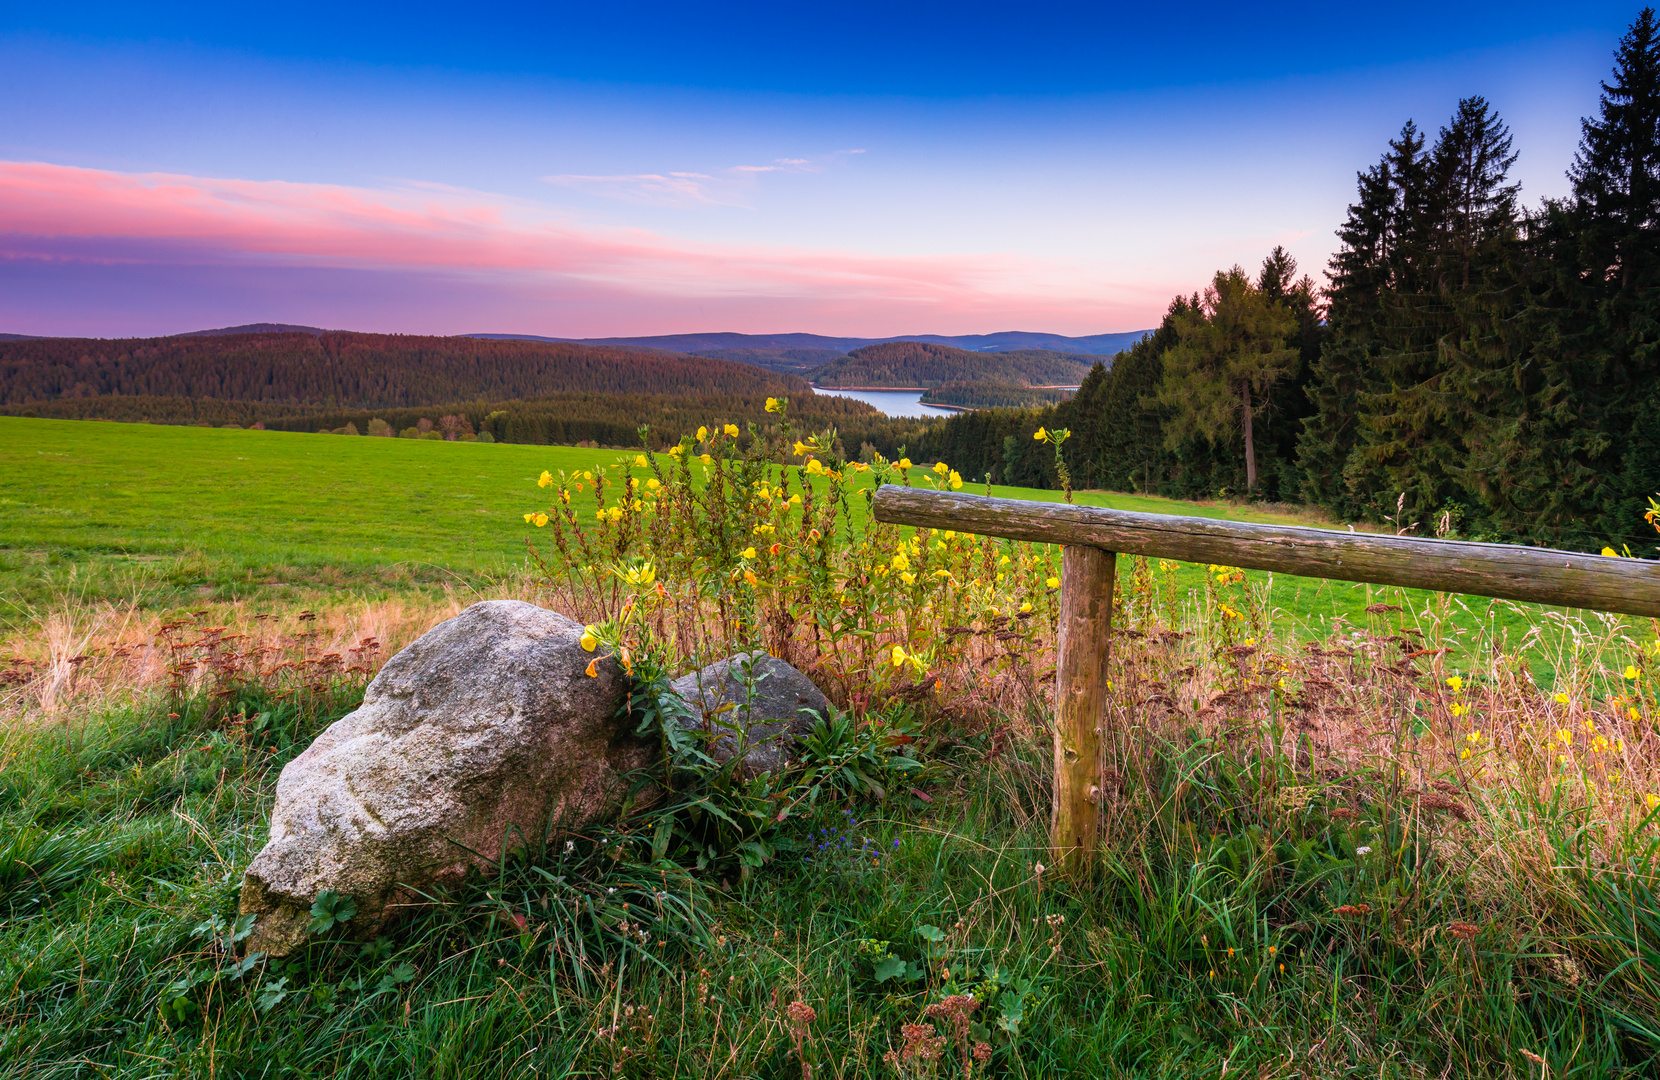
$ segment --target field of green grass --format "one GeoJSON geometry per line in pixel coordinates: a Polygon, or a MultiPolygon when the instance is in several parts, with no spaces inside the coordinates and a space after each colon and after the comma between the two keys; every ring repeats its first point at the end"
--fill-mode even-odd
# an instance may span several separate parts
{"type": "MultiPolygon", "coordinates": [[[[1099,864],[1078,878],[1059,877],[1047,841],[1052,750],[1039,693],[1014,709],[902,696],[868,700],[864,725],[822,726],[769,788],[681,762],[671,797],[630,817],[544,838],[367,941],[320,918],[307,948],[280,960],[243,952],[237,910],[240,877],[267,837],[277,775],[324,727],[359,703],[368,674],[339,673],[321,690],[289,664],[254,677],[28,700],[29,684],[0,685],[0,1080],[323,1078],[1004,1078],[1464,1077],[1637,1080],[1660,1070],[1660,712],[1645,654],[1611,652],[1620,699],[1543,692],[1492,653],[1450,706],[1444,673],[1386,664],[1382,648],[1341,654],[1285,648],[1235,662],[1190,600],[1165,609],[1154,631],[1114,646],[1099,864]],[[771,856],[745,870],[708,808],[757,825],[771,856]],[[1203,696],[1245,680],[1247,670],[1298,690],[1244,696],[1224,710],[1201,708],[1203,696]]],[[[617,451],[0,419],[0,589],[7,630],[23,638],[64,607],[108,600],[159,614],[240,599],[292,619],[297,607],[480,589],[524,573],[525,512],[545,503],[539,472],[610,466],[617,451]]],[[[1323,634],[1339,616],[1380,631],[1445,612],[1473,663],[1485,603],[1407,596],[1420,610],[1383,618],[1361,610],[1384,591],[1280,578],[1270,592],[1287,633],[1323,634]]],[[[1264,520],[1264,511],[1085,492],[1081,503],[1264,520]]],[[[1516,609],[1499,630],[1539,621],[1553,645],[1545,612],[1516,609]]],[[[1202,598],[1202,566],[1180,577],[1202,598]]],[[[1020,662],[987,676],[1025,680],[1020,662]]]]}
{"type": "MultiPolygon", "coordinates": [[[[161,610],[210,600],[321,604],[345,597],[371,599],[406,591],[467,590],[526,569],[524,512],[546,506],[546,495],[534,485],[539,472],[613,467],[624,454],[614,450],[369,438],[151,425],[0,418],[0,625],[23,626],[57,602],[107,600],[161,610]]],[[[1267,600],[1280,630],[1296,637],[1326,638],[1345,619],[1350,626],[1368,626],[1367,605],[1379,602],[1404,604],[1429,641],[1444,642],[1463,654],[1497,640],[1520,641],[1540,620],[1537,607],[1278,575],[1267,600]]],[[[1079,503],[1150,512],[1314,525],[1325,523],[1244,505],[1191,503],[1125,494],[1082,492],[1079,503]]],[[[1548,633],[1532,662],[1548,678],[1559,641],[1548,633]]],[[[994,486],[994,495],[1056,501],[1059,492],[994,486]]],[[[1203,583],[1202,568],[1192,567],[1183,576],[1195,590],[1203,583]]]]}

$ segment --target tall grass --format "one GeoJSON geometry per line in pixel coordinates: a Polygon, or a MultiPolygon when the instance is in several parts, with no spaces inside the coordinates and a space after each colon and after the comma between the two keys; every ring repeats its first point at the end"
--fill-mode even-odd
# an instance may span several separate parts
{"type": "Polygon", "coordinates": [[[1655,907],[1660,776],[1651,652],[1622,620],[1542,615],[1535,635],[1491,635],[1452,652],[1455,599],[1404,610],[1383,601],[1320,639],[1288,635],[1269,584],[1228,569],[1127,562],[1111,661],[1103,845],[1091,876],[1063,879],[1046,867],[1053,623],[1049,552],[961,537],[908,534],[851,521],[833,478],[808,491],[774,460],[702,465],[692,445],[650,476],[666,493],[598,528],[570,518],[544,600],[593,622],[606,649],[654,649],[683,666],[759,641],[807,668],[870,730],[900,732],[924,768],[878,785],[837,787],[778,825],[769,860],[748,877],[678,859],[649,812],[577,833],[551,831],[501,853],[492,871],[430,901],[371,943],[320,931],[309,948],[281,962],[242,954],[235,898],[240,873],[263,842],[276,774],[323,726],[352,707],[379,659],[453,606],[265,612],[215,605],[180,622],[114,610],[20,636],[0,739],[0,1076],[1161,1076],[1639,1077],[1660,1069],[1660,916],[1655,907]],[[1539,686],[1527,656],[1548,643],[1557,681],[1539,686]],[[730,470],[674,489],[678,472],[730,470]],[[369,636],[383,648],[349,656],[369,636]]]}

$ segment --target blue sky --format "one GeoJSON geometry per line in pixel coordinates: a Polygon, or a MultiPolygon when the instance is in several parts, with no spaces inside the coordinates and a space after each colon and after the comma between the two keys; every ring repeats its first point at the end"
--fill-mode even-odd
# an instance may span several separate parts
{"type": "Polygon", "coordinates": [[[580,336],[726,330],[874,335],[1039,330],[1078,334],[1145,328],[1175,292],[1199,288],[1212,271],[1285,244],[1318,279],[1358,171],[1408,116],[1434,131],[1464,95],[1485,94],[1514,129],[1525,200],[1564,192],[1563,172],[1634,5],[1400,5],[1387,9],[1076,6],[603,6],[469,7],[11,5],[0,30],[0,331],[143,335],[263,319],[432,334],[487,330],[580,336]]]}

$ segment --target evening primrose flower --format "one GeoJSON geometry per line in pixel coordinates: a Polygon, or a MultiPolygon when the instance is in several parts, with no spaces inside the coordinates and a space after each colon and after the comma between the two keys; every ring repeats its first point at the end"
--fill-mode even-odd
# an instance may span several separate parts
{"type": "Polygon", "coordinates": [[[933,471],[942,477],[947,476],[950,471],[949,466],[941,460],[933,466],[933,471]]]}
{"type": "Polygon", "coordinates": [[[698,442],[706,441],[708,434],[708,428],[705,426],[701,426],[697,429],[696,438],[698,442]]]}
{"type": "Polygon", "coordinates": [[[1573,735],[1568,729],[1560,728],[1555,731],[1555,738],[1564,745],[1571,745],[1573,740],[1573,735]]]}
{"type": "Polygon", "coordinates": [[[892,665],[896,668],[904,666],[908,658],[902,647],[897,644],[893,646],[891,653],[891,659],[892,665]]]}
{"type": "Polygon", "coordinates": [[[703,464],[707,466],[712,464],[712,456],[706,452],[705,454],[699,455],[699,459],[703,464]]]}
{"type": "Polygon", "coordinates": [[[808,459],[805,469],[809,474],[816,475],[822,475],[825,471],[823,466],[817,458],[808,459]]]}
{"type": "Polygon", "coordinates": [[[639,567],[629,569],[625,576],[627,582],[632,585],[649,586],[655,581],[656,575],[654,565],[650,563],[646,563],[639,567]]]}
{"type": "Polygon", "coordinates": [[[727,436],[735,438],[740,434],[740,430],[736,424],[726,424],[723,429],[724,432],[727,436]]]}
{"type": "Polygon", "coordinates": [[[902,582],[907,585],[914,584],[915,580],[915,575],[908,572],[903,572],[899,575],[902,582]]]}
{"type": "Polygon", "coordinates": [[[802,500],[800,494],[792,494],[787,502],[791,505],[800,505],[802,500]]]}
{"type": "Polygon", "coordinates": [[[1033,435],[1034,441],[1045,441],[1049,436],[1047,431],[1044,427],[1040,426],[1033,435]]]}
{"type": "Polygon", "coordinates": [[[765,404],[765,411],[769,413],[777,413],[782,411],[782,405],[778,398],[767,397],[765,404]]]}
{"type": "Polygon", "coordinates": [[[960,489],[963,485],[963,481],[961,475],[955,470],[950,470],[948,482],[952,489],[960,489]]]}
{"type": "Polygon", "coordinates": [[[905,470],[910,470],[913,466],[911,460],[907,457],[902,457],[897,464],[900,469],[905,470]]]}
{"type": "Polygon", "coordinates": [[[909,567],[909,561],[903,553],[899,553],[894,555],[891,561],[891,565],[894,570],[901,571],[906,571],[909,567]]]}
{"type": "Polygon", "coordinates": [[[755,547],[749,546],[742,554],[742,558],[747,559],[755,559],[757,556],[757,551],[755,547]]]}
{"type": "Polygon", "coordinates": [[[810,452],[811,448],[799,440],[794,443],[794,453],[798,456],[803,456],[810,452]]]}
{"type": "Polygon", "coordinates": [[[661,482],[654,477],[647,480],[647,486],[649,490],[656,491],[661,489],[661,482]]]}
{"type": "Polygon", "coordinates": [[[1457,717],[1462,716],[1466,709],[1461,703],[1455,703],[1451,705],[1449,710],[1452,716],[1457,717]]]}
{"type": "Polygon", "coordinates": [[[595,651],[598,645],[597,628],[592,625],[585,626],[584,632],[579,642],[580,646],[586,651],[591,652],[595,651]]]}
{"type": "Polygon", "coordinates": [[[635,467],[643,468],[650,467],[647,458],[642,454],[640,455],[636,455],[634,462],[635,467]]]}
{"type": "Polygon", "coordinates": [[[1623,677],[1627,680],[1634,681],[1638,679],[1640,674],[1634,665],[1628,665],[1623,672],[1623,677]]]}
{"type": "Polygon", "coordinates": [[[1051,589],[1056,589],[1060,587],[1061,583],[1061,579],[1056,576],[1049,576],[1045,582],[1046,586],[1051,589]]]}
{"type": "Polygon", "coordinates": [[[1446,680],[1447,686],[1452,689],[1455,693],[1461,691],[1464,682],[1460,676],[1454,675],[1446,680]]]}
{"type": "Polygon", "coordinates": [[[1564,692],[1558,692],[1554,695],[1554,699],[1557,704],[1565,705],[1569,703],[1570,699],[1568,694],[1564,692]]]}
{"type": "Polygon", "coordinates": [[[540,475],[537,482],[539,487],[545,488],[551,486],[553,479],[550,472],[544,470],[540,475]]]}
{"type": "Polygon", "coordinates": [[[1645,802],[1649,810],[1652,811],[1660,806],[1660,795],[1650,793],[1645,795],[1645,802]]]}

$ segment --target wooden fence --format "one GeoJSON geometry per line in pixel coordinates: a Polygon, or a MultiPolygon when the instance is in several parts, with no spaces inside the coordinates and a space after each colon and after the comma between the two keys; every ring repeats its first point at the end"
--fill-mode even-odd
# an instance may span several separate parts
{"type": "Polygon", "coordinates": [[[1070,871],[1082,867],[1098,846],[1102,736],[1117,553],[1288,573],[1300,576],[1452,592],[1660,618],[1660,563],[1510,545],[1406,537],[1140,513],[886,485],[874,495],[876,521],[1063,545],[1057,666],[1054,788],[1051,835],[1055,863],[1070,871]]]}

